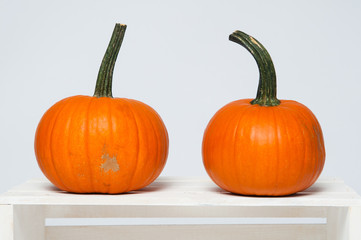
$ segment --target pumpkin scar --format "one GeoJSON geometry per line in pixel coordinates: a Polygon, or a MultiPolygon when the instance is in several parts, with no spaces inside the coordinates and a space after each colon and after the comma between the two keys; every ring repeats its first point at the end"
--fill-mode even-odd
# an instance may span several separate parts
{"type": "Polygon", "coordinates": [[[108,153],[107,155],[106,153],[102,155],[101,159],[106,161],[105,162],[101,164],[101,168],[106,172],[108,172],[110,170],[114,171],[112,172],[117,172],[119,169],[119,165],[115,156],[114,157],[110,157],[108,153]]]}

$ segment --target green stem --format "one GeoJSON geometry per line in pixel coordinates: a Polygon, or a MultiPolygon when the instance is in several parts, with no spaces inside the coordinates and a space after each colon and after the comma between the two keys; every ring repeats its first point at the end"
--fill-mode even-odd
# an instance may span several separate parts
{"type": "Polygon", "coordinates": [[[258,88],[257,95],[255,99],[251,101],[251,104],[257,104],[261,106],[276,106],[280,104],[280,102],[276,96],[276,75],[274,66],[271,58],[269,54],[262,44],[252,37],[240,31],[236,31],[229,36],[229,40],[230,40],[239,44],[246,48],[252,55],[256,61],[259,69],[260,76],[258,88]]]}
{"type": "Polygon", "coordinates": [[[117,23],[115,26],[111,39],[101,64],[96,84],[95,91],[93,97],[112,97],[112,80],[114,68],[115,63],[122,43],[126,29],[126,25],[121,24],[117,23]]]}

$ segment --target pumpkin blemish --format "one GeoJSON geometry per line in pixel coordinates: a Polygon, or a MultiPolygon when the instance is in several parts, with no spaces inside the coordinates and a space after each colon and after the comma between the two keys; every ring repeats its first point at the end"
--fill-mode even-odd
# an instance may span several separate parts
{"type": "Polygon", "coordinates": [[[115,172],[119,171],[119,165],[115,156],[114,157],[110,157],[109,154],[103,154],[102,156],[102,160],[105,160],[105,162],[101,164],[101,168],[106,172],[108,172],[109,170],[113,170],[111,171],[115,172]]]}

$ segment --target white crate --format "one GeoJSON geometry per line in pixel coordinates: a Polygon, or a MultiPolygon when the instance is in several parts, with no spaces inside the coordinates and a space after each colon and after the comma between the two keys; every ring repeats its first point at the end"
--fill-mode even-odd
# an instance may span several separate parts
{"type": "Polygon", "coordinates": [[[328,178],[319,180],[310,188],[305,191],[289,197],[247,197],[227,193],[220,189],[207,178],[191,178],[161,177],[149,186],[141,190],[125,194],[113,195],[89,194],[72,194],[59,191],[46,180],[31,180],[0,195],[0,240],[54,240],[85,239],[89,240],[142,239],[172,240],[185,239],[197,239],[218,240],[222,239],[279,240],[314,240],[361,240],[361,197],[340,180],[328,178]],[[92,219],[101,220],[114,218],[119,219],[125,219],[129,221],[120,225],[86,224],[92,219]],[[85,225],[78,223],[74,224],[66,223],[67,219],[73,220],[80,219],[85,221],[85,225]],[[60,218],[66,222],[57,226],[53,224],[45,224],[60,218]],[[135,223],[128,219],[135,219],[141,223],[135,223]],[[308,223],[316,220],[321,222],[308,223]]]}

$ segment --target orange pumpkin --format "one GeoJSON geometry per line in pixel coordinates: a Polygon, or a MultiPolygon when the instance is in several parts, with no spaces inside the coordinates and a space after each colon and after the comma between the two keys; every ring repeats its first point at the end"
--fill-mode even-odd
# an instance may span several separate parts
{"type": "Polygon", "coordinates": [[[155,110],[140,101],[122,98],[113,98],[111,85],[114,66],[126,29],[126,25],[116,24],[112,37],[100,68],[94,96],[74,96],[61,100],[51,107],[43,116],[38,126],[35,137],[35,152],[38,163],[45,176],[57,187],[66,191],[80,193],[122,193],[142,188],[149,184],[158,177],[165,165],[168,153],[168,136],[166,128],[162,120],[155,110]]]}
{"type": "Polygon", "coordinates": [[[204,166],[212,180],[220,187],[228,191],[239,194],[248,195],[279,196],[292,194],[310,187],[317,179],[321,173],[325,160],[325,151],[322,130],[314,114],[305,106],[295,101],[287,100],[279,101],[276,97],[276,76],[272,61],[266,49],[254,38],[240,31],[237,31],[230,35],[230,40],[242,45],[253,55],[258,65],[260,73],[260,80],[256,99],[244,99],[231,102],[219,110],[210,121],[204,133],[202,151],[204,166]]]}

